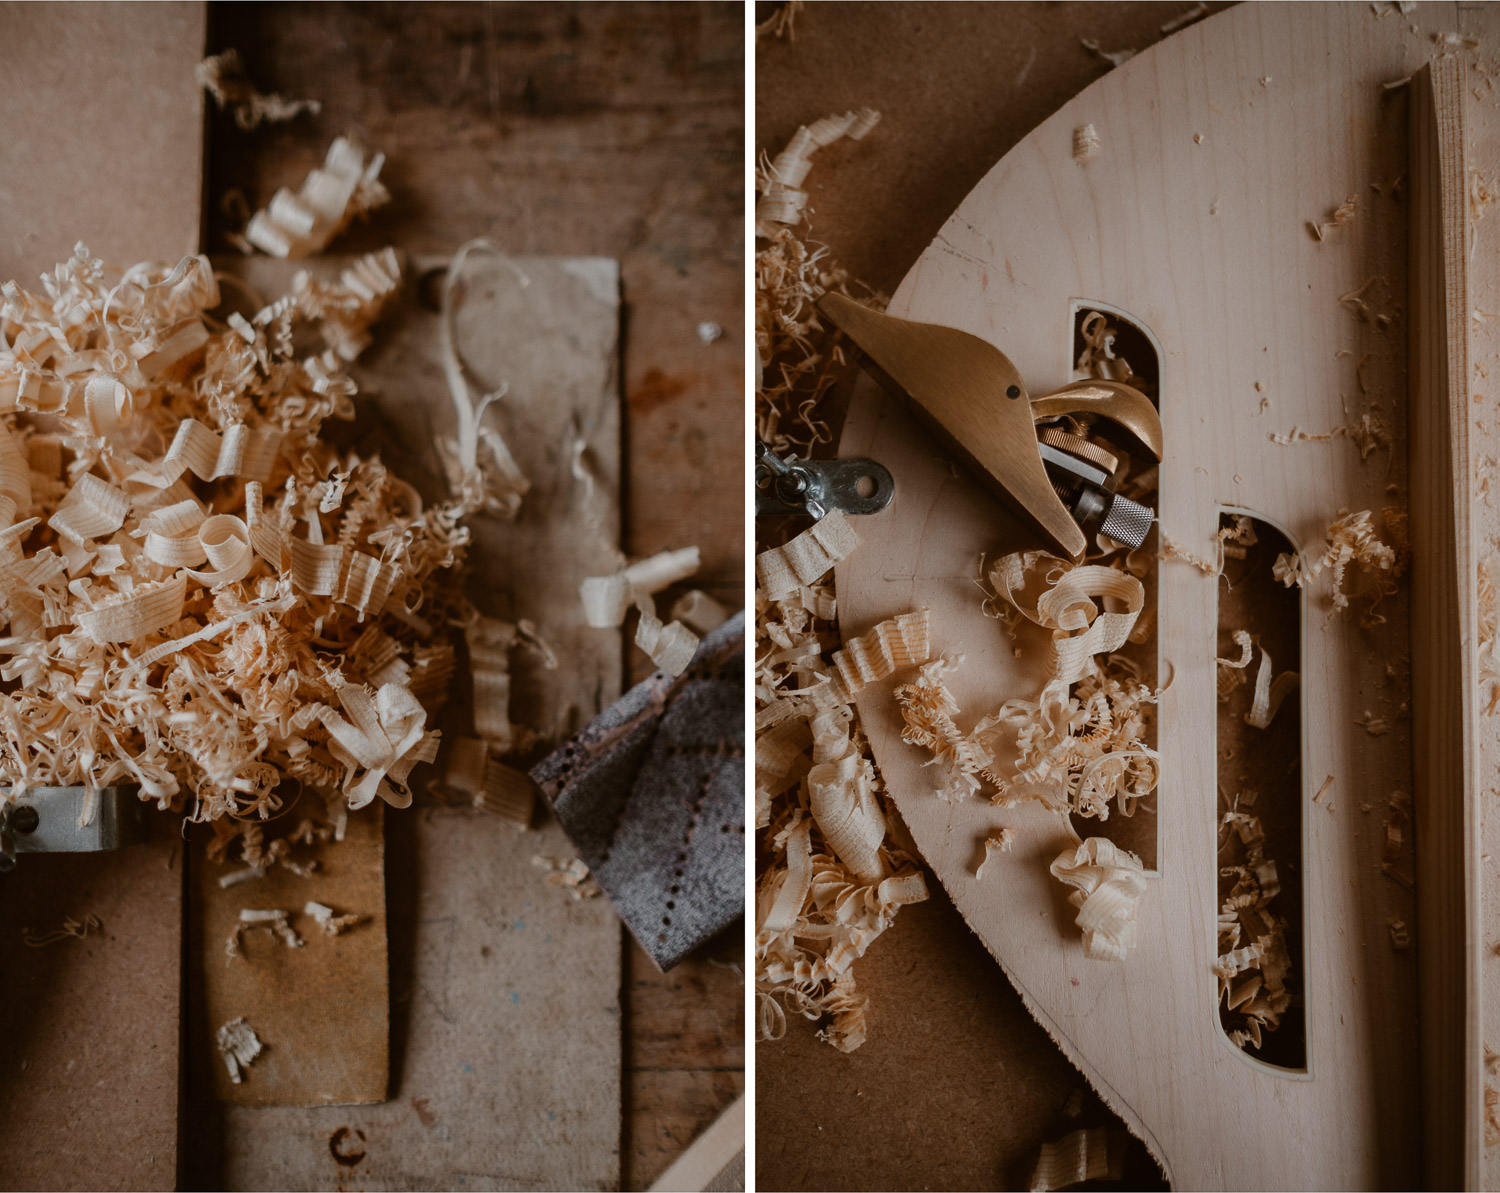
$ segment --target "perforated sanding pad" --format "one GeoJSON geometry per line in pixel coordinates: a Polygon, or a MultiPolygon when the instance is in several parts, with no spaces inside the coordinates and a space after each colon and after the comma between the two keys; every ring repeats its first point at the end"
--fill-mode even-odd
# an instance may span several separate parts
{"type": "Polygon", "coordinates": [[[744,824],[745,760],[744,618],[743,610],[703,639],[688,671],[675,679],[658,672],[642,682],[531,771],[586,865],[639,942],[664,971],[742,914],[744,903],[744,824]]]}

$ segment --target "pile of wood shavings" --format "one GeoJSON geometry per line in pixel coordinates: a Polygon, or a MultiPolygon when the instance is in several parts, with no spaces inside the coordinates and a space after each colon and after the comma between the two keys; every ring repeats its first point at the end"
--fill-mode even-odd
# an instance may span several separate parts
{"type": "Polygon", "coordinates": [[[919,678],[895,691],[906,725],[904,740],[929,750],[940,765],[938,795],[956,801],[978,794],[985,782],[995,787],[990,802],[1006,807],[1033,799],[1056,811],[1107,820],[1112,803],[1126,817],[1154,790],[1158,779],[1157,753],[1145,744],[1156,695],[1130,659],[1113,654],[1129,640],[1143,606],[1144,590],[1140,580],[1122,569],[1089,563],[1078,567],[1047,552],[1033,551],[1003,557],[989,574],[994,596],[1018,615],[1052,631],[1046,682],[1037,700],[1012,699],[964,733],[952,719],[958,708],[943,678],[958,662],[939,659],[923,667],[919,678]],[[997,759],[1014,750],[1015,774],[1004,774],[997,759]],[[1097,606],[1095,600],[1120,603],[1118,612],[1097,606]],[[1027,595],[1041,585],[1040,598],[1027,595]]]}
{"type": "Polygon", "coordinates": [[[858,993],[851,965],[891,923],[899,907],[927,898],[924,876],[891,844],[880,781],[852,704],[852,692],[928,657],[925,614],[893,619],[845,650],[833,651],[835,607],[831,591],[822,581],[829,568],[853,550],[858,540],[836,510],[784,547],[770,549],[757,557],[756,709],[756,824],[762,835],[756,916],[758,1038],[777,1039],[785,1032],[785,1010],[832,1020],[820,1036],[842,1051],[852,1051],[865,1041],[864,1000],[858,993]]]}
{"type": "Polygon", "coordinates": [[[472,449],[453,462],[460,495],[431,508],[378,460],[339,450],[321,438],[326,422],[353,419],[355,386],[344,370],[400,281],[399,261],[390,249],[364,258],[331,284],[298,274],[291,292],[252,315],[215,318],[219,285],[205,257],[115,271],[80,247],[32,293],[7,282],[0,305],[0,563],[5,572],[0,705],[0,768],[17,792],[38,785],[139,785],[142,798],[216,824],[221,845],[307,791],[328,802],[335,819],[378,798],[399,807],[410,803],[407,775],[437,751],[426,719],[444,702],[455,658],[446,628],[478,619],[455,586],[469,536],[462,519],[492,502],[497,486],[491,462],[472,449]]]}
{"type": "Polygon", "coordinates": [[[1292,964],[1285,940],[1286,921],[1272,913],[1271,904],[1280,889],[1275,861],[1264,856],[1264,832],[1259,818],[1245,810],[1255,805],[1257,793],[1249,789],[1239,794],[1222,816],[1219,851],[1221,903],[1218,925],[1218,956],[1214,970],[1220,981],[1220,997],[1228,1011],[1227,1028],[1230,1040],[1240,1047],[1262,1045],[1263,1032],[1275,1030],[1293,998],[1287,984],[1292,964]]]}
{"type": "MultiPolygon", "coordinates": [[[[890,841],[881,782],[850,699],[860,687],[926,655],[924,617],[877,629],[841,653],[830,570],[857,547],[858,536],[836,510],[784,544],[758,543],[756,601],[756,824],[758,835],[756,930],[757,1037],[776,1040],[785,1033],[786,1010],[828,1022],[820,1037],[845,1052],[865,1041],[865,999],[858,990],[852,965],[891,923],[901,906],[927,898],[924,876],[890,841]]],[[[858,139],[874,127],[879,115],[868,111],[827,119],[800,131],[784,153],[763,164],[758,180],[756,283],[756,341],[763,372],[756,405],[756,432],[779,454],[793,448],[806,455],[833,438],[818,409],[841,361],[836,334],[819,323],[814,304],[828,290],[849,293],[848,276],[805,240],[806,192],[801,190],[815,149],[842,136],[858,139]]]]}
{"type": "MultiPolygon", "coordinates": [[[[756,407],[756,427],[759,438],[780,454],[793,448],[805,457],[818,445],[831,442],[831,429],[817,416],[818,405],[835,381],[835,367],[843,362],[837,334],[822,326],[814,305],[825,292],[851,293],[848,274],[830,261],[827,249],[805,240],[807,192],[801,188],[817,150],[842,138],[859,140],[878,124],[879,114],[865,109],[823,119],[800,129],[784,151],[771,161],[763,161],[757,176],[756,240],[756,349],[762,372],[756,407]]],[[[863,293],[862,300],[880,309],[885,303],[879,296],[863,293]]]]}

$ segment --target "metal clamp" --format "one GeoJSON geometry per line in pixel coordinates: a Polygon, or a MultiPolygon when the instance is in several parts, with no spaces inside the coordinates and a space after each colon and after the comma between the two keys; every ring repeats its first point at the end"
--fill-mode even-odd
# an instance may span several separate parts
{"type": "Polygon", "coordinates": [[[889,505],[894,493],[894,480],[886,468],[872,460],[782,460],[763,443],[758,442],[755,475],[756,512],[758,516],[806,514],[820,520],[830,509],[854,516],[878,513],[889,505]]]}
{"type": "Polygon", "coordinates": [[[147,809],[135,787],[112,787],[93,790],[79,787],[33,787],[11,800],[9,790],[0,789],[0,799],[7,800],[0,808],[0,872],[14,868],[19,853],[96,852],[118,849],[146,840],[148,828],[147,809]]]}

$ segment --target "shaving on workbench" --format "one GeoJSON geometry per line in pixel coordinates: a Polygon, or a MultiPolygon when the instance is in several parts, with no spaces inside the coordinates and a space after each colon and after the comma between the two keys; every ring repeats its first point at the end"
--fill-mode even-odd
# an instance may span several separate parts
{"type": "MultiPolygon", "coordinates": [[[[830,571],[858,545],[858,534],[836,509],[785,543],[764,543],[756,558],[756,826],[760,836],[756,915],[757,1036],[765,1040],[783,1036],[786,1010],[828,1022],[820,1037],[843,1051],[852,1051],[866,1040],[865,999],[857,987],[853,964],[892,922],[901,907],[928,897],[924,876],[891,840],[882,784],[851,700],[855,692],[929,658],[926,611],[915,611],[882,623],[854,643],[840,643],[830,571]]],[[[840,356],[836,334],[820,324],[814,304],[829,289],[847,293],[848,277],[828,261],[826,250],[803,239],[807,194],[801,187],[816,149],[846,136],[857,140],[875,126],[879,114],[866,110],[826,119],[801,129],[784,152],[763,164],[758,176],[755,338],[763,366],[756,411],[758,436],[777,451],[797,448],[804,456],[831,436],[817,412],[840,356]]]]}
{"type": "Polygon", "coordinates": [[[613,628],[622,625],[628,609],[633,603],[638,612],[636,643],[651,659],[658,668],[673,676],[681,675],[691,662],[700,640],[680,619],[665,624],[657,617],[654,597],[657,592],[695,573],[699,565],[699,549],[695,546],[680,550],[663,552],[624,567],[612,575],[584,578],[579,587],[587,624],[596,628],[613,628]]]}
{"type": "Polygon", "coordinates": [[[347,368],[400,283],[400,262],[392,250],[366,256],[328,283],[299,273],[289,293],[248,313],[220,313],[219,281],[205,257],[114,270],[81,246],[32,292],[7,282],[0,307],[0,563],[6,576],[1,674],[14,688],[0,695],[0,765],[17,791],[36,785],[139,785],[142,798],[218,825],[220,847],[308,792],[327,802],[334,820],[377,799],[405,807],[412,768],[437,754],[427,717],[444,702],[455,655],[449,627],[475,630],[481,621],[456,587],[469,535],[463,520],[502,492],[506,464],[482,438],[455,453],[456,495],[431,507],[377,458],[333,446],[324,430],[357,415],[347,368]]]}

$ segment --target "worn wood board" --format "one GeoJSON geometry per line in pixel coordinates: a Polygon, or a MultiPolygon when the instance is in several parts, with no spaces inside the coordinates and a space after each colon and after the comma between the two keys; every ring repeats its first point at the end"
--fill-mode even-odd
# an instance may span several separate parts
{"type": "MultiPolygon", "coordinates": [[[[380,1102],[386,1098],[389,1081],[389,1005],[383,804],[349,816],[344,841],[294,847],[292,856],[301,867],[316,861],[317,869],[305,876],[275,865],[261,878],[222,888],[219,878],[245,869],[244,862],[212,863],[205,855],[206,834],[194,834],[189,927],[190,1055],[196,1088],[209,1089],[217,1100],[238,1105],[341,1105],[380,1102]],[[233,1082],[213,1043],[216,1029],[240,1016],[257,1033],[265,1050],[239,1082],[233,1082]],[[241,909],[283,909],[305,945],[292,949],[266,929],[238,933],[235,957],[226,946],[239,927],[241,909]],[[303,910],[309,899],[366,919],[337,936],[326,935],[303,910]]],[[[322,808],[294,808],[287,819],[326,821],[322,808]]]]}
{"type": "MultiPolygon", "coordinates": [[[[1161,530],[1192,551],[1211,541],[1220,506],[1243,507],[1291,528],[1295,540],[1317,542],[1340,509],[1380,508],[1404,476],[1399,448],[1385,466],[1366,467],[1350,442],[1320,451],[1272,442],[1272,431],[1337,426],[1378,402],[1398,428],[1404,418],[1404,343],[1357,319],[1338,299],[1378,275],[1381,311],[1404,296],[1404,219],[1398,206],[1361,199],[1362,220],[1344,237],[1315,240],[1305,226],[1347,196],[1404,173],[1404,112],[1383,107],[1381,84],[1424,62],[1434,42],[1352,7],[1245,6],[1195,25],[1111,72],[1023,141],[970,194],[896,293],[892,313],[967,329],[1005,348],[1036,393],[1068,379],[1068,301],[1106,301],[1131,313],[1161,344],[1164,439],[1161,530]],[[1071,156],[1072,129],[1094,122],[1105,149],[1083,165],[1071,156]]],[[[1417,1173],[1415,1140],[1390,1128],[1415,1116],[1415,959],[1389,947],[1387,918],[1411,916],[1410,896],[1380,872],[1382,838],[1364,828],[1360,805],[1412,773],[1408,734],[1369,737],[1357,719],[1369,704],[1398,712],[1404,685],[1385,666],[1408,646],[1403,603],[1382,608],[1388,623],[1368,631],[1307,599],[1303,673],[1304,835],[1306,907],[1307,1073],[1279,1072],[1239,1056],[1219,1032],[1212,970],[1216,901],[1212,583],[1186,566],[1161,568],[1160,643],[1175,675],[1161,702],[1160,864],[1141,909],[1141,946],[1120,966],[1084,961],[1063,890],[1045,872],[1072,832],[1033,806],[998,812],[981,801],[949,806],[934,798],[921,754],[900,743],[900,717],[885,691],[861,694],[860,711],[885,779],[923,855],[1048,1031],[1186,1187],[1406,1183],[1417,1173]],[[1016,851],[980,886],[972,876],[974,845],[1001,823],[1017,830],[1016,851]],[[1308,803],[1323,775],[1336,775],[1336,811],[1308,803]]],[[[840,454],[878,458],[896,473],[897,501],[864,524],[865,545],[837,569],[841,622],[846,637],[914,604],[933,606],[934,652],[968,654],[951,689],[971,718],[1040,687],[1035,651],[1030,671],[983,615],[968,579],[981,551],[996,549],[1001,521],[993,504],[929,448],[895,404],[872,392],[852,405],[840,454]]],[[[1457,14],[1434,5],[1422,23],[1438,28],[1457,14]]]]}
{"type": "MultiPolygon", "coordinates": [[[[620,1128],[620,928],[604,900],[578,902],[545,882],[533,856],[572,856],[564,835],[550,819],[527,834],[487,814],[421,803],[388,816],[392,988],[391,1102],[363,1111],[228,1108],[215,1114],[219,1154],[205,1159],[204,1178],[234,1189],[328,1184],[342,1174],[372,1188],[447,1188],[463,1181],[494,1187],[608,1187],[618,1183],[620,1128]]],[[[613,260],[522,258],[525,287],[491,257],[479,255],[465,272],[467,295],[456,316],[459,348],[485,388],[508,387],[498,412],[508,443],[533,483],[515,523],[476,517],[468,595],[487,615],[530,619],[558,659],[554,670],[524,648],[514,652],[513,719],[550,738],[619,694],[622,652],[619,632],[585,627],[576,588],[582,577],[614,566],[619,531],[618,270],[613,260]]],[[[454,417],[438,356],[436,295],[444,260],[413,262],[410,287],[355,372],[362,388],[352,437],[362,450],[374,450],[429,499],[443,491],[438,439],[451,435],[454,417]]],[[[285,263],[254,259],[236,267],[263,296],[273,296],[291,275],[285,263]]],[[[311,980],[295,989],[273,1021],[289,1025],[328,994],[324,984],[311,980]]],[[[461,684],[440,722],[446,733],[473,733],[470,706],[461,684]]],[[[243,904],[243,887],[203,891],[220,919],[243,904]]],[[[374,1065],[375,1023],[352,1044],[374,1065]]],[[[365,965],[384,969],[373,932],[364,936],[365,965]]],[[[379,841],[355,845],[361,868],[379,855],[379,841]]],[[[205,965],[216,964],[220,942],[204,937],[205,965]]],[[[312,941],[282,966],[314,959],[312,941]]],[[[375,974],[366,972],[361,998],[374,997],[375,974]]],[[[336,1050],[352,1043],[338,1033],[322,1043],[336,1050]]],[[[335,259],[312,263],[315,270],[337,272],[335,259]]],[[[312,1102],[280,1091],[276,1102],[312,1102]]],[[[238,1096],[261,1075],[253,1068],[238,1096]]]]}
{"type": "Polygon", "coordinates": [[[20,277],[33,286],[39,274],[67,256],[81,239],[94,254],[121,265],[178,257],[198,250],[203,157],[202,128],[204,97],[193,72],[205,45],[206,4],[169,3],[0,4],[0,115],[7,130],[0,165],[0,278],[20,277]]]}
{"type": "MultiPolygon", "coordinates": [[[[622,504],[626,549],[633,558],[698,541],[704,564],[693,582],[732,609],[744,604],[744,7],[723,0],[704,4],[593,3],[588,9],[548,4],[218,4],[210,11],[211,50],[236,46],[261,88],[321,101],[322,112],[248,134],[217,113],[209,125],[208,247],[225,253],[234,223],[218,202],[232,186],[261,204],[281,185],[297,186],[337,134],[352,131],[386,156],[393,203],[339,238],[336,252],[364,251],[391,242],[412,253],[448,252],[465,238],[486,234],[515,252],[617,257],[625,301],[620,354],[627,462],[622,504]],[[725,334],[705,344],[698,323],[713,322],[725,334]]],[[[663,977],[633,941],[627,942],[626,1065],[628,1071],[625,1187],[645,1187],[735,1098],[744,1081],[742,940],[732,930],[663,977]]],[[[627,647],[628,684],[651,672],[649,658],[627,647]]]]}
{"type": "MultiPolygon", "coordinates": [[[[0,882],[0,1004],[20,1034],[0,1068],[0,1186],[8,1188],[166,1188],[176,1184],[177,1165],[183,868],[173,821],[162,817],[148,843],[108,856],[30,857],[0,882]],[[35,950],[22,946],[22,929],[57,927],[66,916],[99,915],[104,933],[35,950]]],[[[34,288],[39,274],[69,254],[77,240],[120,264],[178,256],[197,249],[202,168],[202,98],[192,74],[204,45],[205,6],[197,3],[40,5],[0,4],[0,189],[0,276],[34,288]]]]}

